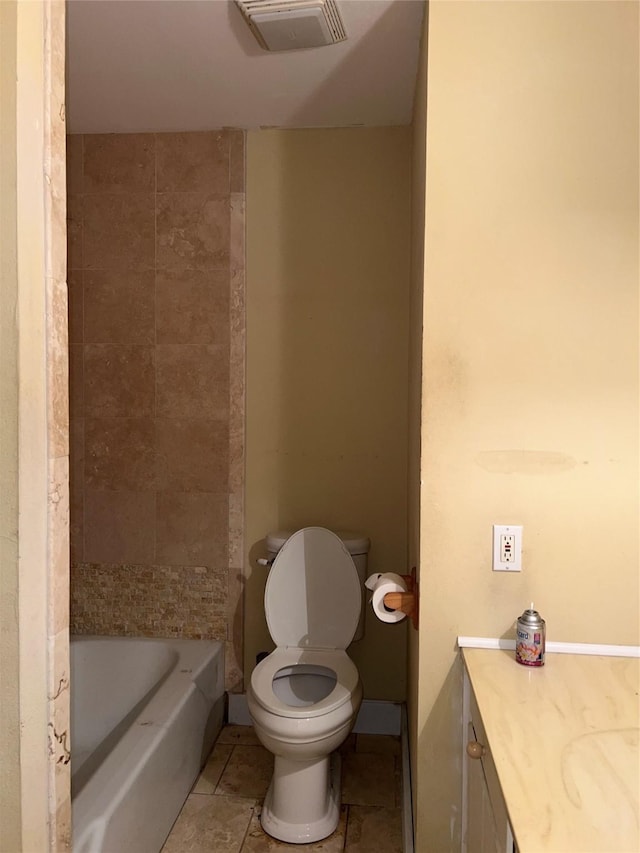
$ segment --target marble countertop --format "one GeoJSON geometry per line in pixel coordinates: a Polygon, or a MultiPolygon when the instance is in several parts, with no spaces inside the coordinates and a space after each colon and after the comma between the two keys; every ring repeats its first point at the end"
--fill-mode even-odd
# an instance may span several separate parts
{"type": "Polygon", "coordinates": [[[543,668],[524,667],[515,662],[513,651],[464,648],[463,654],[507,807],[512,830],[520,853],[638,853],[640,849],[640,698],[640,659],[630,658],[548,653],[543,668]]]}

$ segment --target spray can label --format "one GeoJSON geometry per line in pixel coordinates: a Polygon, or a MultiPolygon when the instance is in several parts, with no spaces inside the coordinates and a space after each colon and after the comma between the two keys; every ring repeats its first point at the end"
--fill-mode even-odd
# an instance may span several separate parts
{"type": "Polygon", "coordinates": [[[516,661],[522,665],[538,667],[544,665],[545,651],[545,622],[535,610],[531,609],[524,612],[518,619],[516,625],[516,661]]]}

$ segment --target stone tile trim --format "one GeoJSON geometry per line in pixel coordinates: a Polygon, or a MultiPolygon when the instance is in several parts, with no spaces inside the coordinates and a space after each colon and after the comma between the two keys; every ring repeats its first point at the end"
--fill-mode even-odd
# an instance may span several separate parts
{"type": "MultiPolygon", "coordinates": [[[[225,656],[226,685],[228,692],[239,693],[244,691],[243,668],[244,600],[243,592],[244,540],[245,425],[246,318],[245,313],[245,231],[246,225],[244,193],[232,193],[230,233],[231,253],[229,322],[230,328],[229,440],[229,552],[228,621],[230,634],[225,656]]],[[[236,139],[236,150],[240,147],[236,139]]]]}
{"type": "Polygon", "coordinates": [[[71,565],[71,633],[105,635],[227,640],[227,573],[204,566],[161,566],[81,563],[71,565]]]}
{"type": "Polygon", "coordinates": [[[71,850],[70,721],[69,664],[69,435],[68,366],[66,186],[65,147],[65,0],[48,0],[43,5],[44,42],[43,49],[44,71],[43,162],[45,182],[45,247],[47,414],[48,494],[47,498],[48,582],[47,644],[48,648],[47,703],[49,850],[61,853],[71,850]]]}

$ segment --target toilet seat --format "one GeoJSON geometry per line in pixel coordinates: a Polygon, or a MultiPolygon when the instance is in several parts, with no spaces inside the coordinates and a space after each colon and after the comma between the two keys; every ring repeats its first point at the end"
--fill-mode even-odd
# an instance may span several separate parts
{"type": "Polygon", "coordinates": [[[341,539],[329,530],[317,527],[308,527],[295,532],[287,541],[276,556],[268,576],[265,591],[265,613],[270,634],[278,647],[295,647],[317,649],[346,649],[356,632],[362,605],[362,592],[355,564],[341,539]]]}
{"type": "Polygon", "coordinates": [[[355,665],[343,650],[332,650],[283,647],[276,649],[258,664],[251,675],[251,687],[254,696],[259,705],[272,714],[293,719],[315,717],[330,713],[351,700],[359,684],[359,674],[355,665]],[[273,680],[280,669],[299,665],[325,667],[336,675],[336,683],[332,691],[323,699],[313,704],[299,707],[289,705],[278,698],[273,689],[273,680]]]}
{"type": "Polygon", "coordinates": [[[361,593],[359,580],[352,558],[339,537],[324,528],[310,527],[298,531],[289,538],[276,557],[268,577],[265,592],[265,612],[270,633],[278,647],[257,665],[251,676],[251,688],[257,702],[267,711],[277,716],[294,719],[316,717],[330,713],[350,701],[360,682],[357,668],[345,652],[357,628],[361,607],[361,593]],[[300,665],[322,667],[332,671],[337,681],[329,694],[319,701],[299,707],[285,703],[274,693],[273,682],[279,670],[300,665]]]}

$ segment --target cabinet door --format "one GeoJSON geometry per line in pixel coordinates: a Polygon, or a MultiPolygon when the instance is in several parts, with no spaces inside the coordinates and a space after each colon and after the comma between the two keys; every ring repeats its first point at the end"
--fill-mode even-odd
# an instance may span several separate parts
{"type": "MultiPolygon", "coordinates": [[[[496,827],[487,784],[485,777],[481,758],[474,759],[467,756],[468,769],[467,774],[467,829],[466,848],[469,853],[504,853],[496,827]]],[[[468,729],[468,743],[476,740],[473,726],[469,722],[468,729]]]]}

